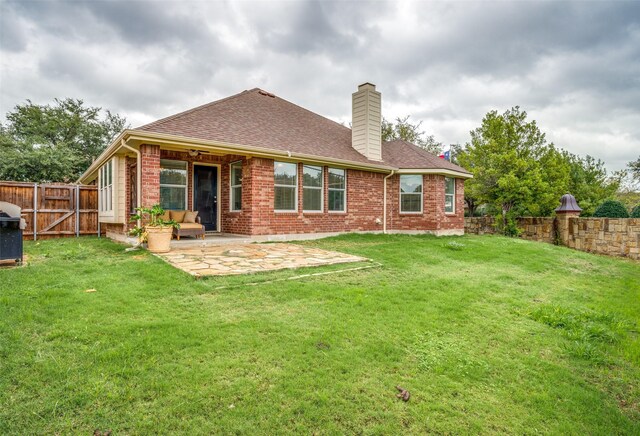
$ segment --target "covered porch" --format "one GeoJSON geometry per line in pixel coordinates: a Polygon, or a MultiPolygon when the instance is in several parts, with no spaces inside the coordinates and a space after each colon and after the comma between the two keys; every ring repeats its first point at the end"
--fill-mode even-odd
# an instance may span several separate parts
{"type": "MultiPolygon", "coordinates": [[[[123,157],[126,183],[124,199],[128,213],[127,220],[139,205],[147,205],[160,204],[164,210],[171,211],[172,220],[177,217],[176,221],[182,223],[181,211],[194,211],[204,228],[207,244],[211,236],[231,234],[249,235],[249,226],[244,224],[243,198],[243,171],[248,164],[248,156],[220,153],[211,150],[175,148],[151,144],[139,144],[136,148],[128,146],[123,157]]],[[[190,238],[182,239],[176,243],[189,243],[190,238]]],[[[224,243],[226,236],[217,240],[224,243]]]]}

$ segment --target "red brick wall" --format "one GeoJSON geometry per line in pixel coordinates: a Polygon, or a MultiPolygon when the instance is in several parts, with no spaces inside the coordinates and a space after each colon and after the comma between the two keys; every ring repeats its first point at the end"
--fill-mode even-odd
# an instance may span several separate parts
{"type": "Polygon", "coordinates": [[[302,163],[298,164],[299,175],[298,180],[298,210],[294,212],[274,212],[274,194],[273,159],[252,158],[249,162],[250,180],[244,179],[243,194],[251,206],[251,234],[257,235],[280,234],[337,232],[382,230],[382,225],[375,223],[376,218],[382,218],[382,197],[376,194],[382,191],[382,174],[351,170],[347,170],[347,211],[343,213],[328,212],[327,185],[327,166],[324,172],[324,211],[320,213],[302,213],[303,206],[302,189],[302,163]]]}
{"type": "Polygon", "coordinates": [[[160,180],[160,147],[157,145],[142,144],[140,148],[142,164],[141,173],[142,184],[141,189],[141,205],[146,206],[151,206],[159,203],[160,197],[160,190],[159,186],[160,180]]]}
{"type": "MultiPolygon", "coordinates": [[[[188,161],[188,207],[192,210],[193,166],[198,162],[219,165],[220,179],[218,205],[220,212],[220,231],[227,233],[257,235],[362,231],[382,231],[383,201],[383,181],[386,174],[347,169],[347,210],[343,213],[328,212],[328,166],[324,167],[323,213],[303,213],[302,163],[298,163],[298,210],[290,213],[274,213],[274,195],[273,160],[264,158],[247,158],[232,155],[220,156],[205,154],[194,157],[185,152],[161,150],[155,146],[142,145],[141,149],[143,161],[142,169],[143,205],[159,203],[159,176],[160,158],[188,161]],[[230,163],[242,160],[243,169],[242,192],[242,211],[230,212],[230,163]]],[[[387,230],[435,231],[464,229],[464,181],[456,179],[456,214],[444,214],[444,175],[423,175],[424,197],[423,214],[399,214],[399,175],[388,178],[387,230]]]]}
{"type": "Polygon", "coordinates": [[[168,159],[186,161],[188,170],[188,188],[187,197],[188,209],[193,210],[193,172],[194,164],[199,164],[218,165],[220,186],[219,185],[218,207],[220,210],[220,220],[219,227],[222,232],[244,234],[250,234],[249,225],[249,213],[244,212],[246,210],[250,210],[249,204],[244,208],[245,198],[244,188],[243,191],[243,212],[232,212],[230,210],[230,164],[239,161],[243,161],[243,179],[247,171],[246,158],[235,155],[228,155],[220,156],[204,153],[194,157],[190,156],[188,152],[182,152],[166,150],[161,150],[161,159],[168,159]]]}
{"type": "Polygon", "coordinates": [[[455,213],[446,215],[444,210],[445,194],[445,176],[429,174],[424,174],[423,179],[423,212],[419,214],[400,213],[400,175],[394,175],[387,181],[388,209],[388,215],[387,230],[427,230],[434,231],[443,230],[464,229],[464,179],[456,179],[455,213]]]}

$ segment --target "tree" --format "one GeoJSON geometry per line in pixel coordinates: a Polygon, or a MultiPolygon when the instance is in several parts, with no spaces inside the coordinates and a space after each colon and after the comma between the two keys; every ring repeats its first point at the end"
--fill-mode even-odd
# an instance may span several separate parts
{"type": "Polygon", "coordinates": [[[633,180],[638,183],[640,183],[640,155],[639,158],[635,161],[629,162],[627,165],[629,169],[630,175],[633,180]]]}
{"type": "Polygon", "coordinates": [[[26,104],[18,105],[6,115],[7,122],[6,126],[0,124],[0,151],[3,157],[0,161],[0,179],[7,180],[45,182],[58,181],[67,182],[76,180],[120,132],[127,127],[125,119],[106,110],[103,116],[100,107],[86,107],[82,100],[68,98],[64,100],[56,99],[53,105],[37,105],[28,100],[26,104]]]}
{"type": "MultiPolygon", "coordinates": [[[[481,206],[480,200],[479,185],[472,180],[474,179],[469,179],[465,181],[464,200],[467,207],[468,216],[472,217],[475,216],[479,206],[481,206]]],[[[451,144],[450,148],[451,158],[451,162],[461,166],[465,168],[473,173],[472,168],[474,164],[467,153],[465,148],[459,144],[451,144]]]]}
{"type": "Polygon", "coordinates": [[[403,118],[397,117],[395,124],[383,118],[382,125],[382,141],[391,141],[401,139],[412,143],[434,154],[439,155],[443,149],[443,144],[435,140],[434,135],[428,135],[423,131],[419,130],[422,124],[422,120],[416,124],[409,122],[410,115],[403,118]]]}
{"type": "Polygon", "coordinates": [[[487,204],[493,211],[501,216],[499,226],[504,233],[512,235],[518,233],[515,221],[516,216],[522,214],[541,216],[550,214],[557,205],[559,197],[567,191],[569,183],[569,169],[566,161],[557,149],[546,141],[545,134],[541,132],[534,121],[527,121],[527,114],[517,106],[501,114],[494,110],[486,114],[480,127],[471,132],[471,140],[463,150],[457,150],[456,161],[472,173],[475,177],[465,182],[465,193],[469,192],[475,202],[487,204]]]}

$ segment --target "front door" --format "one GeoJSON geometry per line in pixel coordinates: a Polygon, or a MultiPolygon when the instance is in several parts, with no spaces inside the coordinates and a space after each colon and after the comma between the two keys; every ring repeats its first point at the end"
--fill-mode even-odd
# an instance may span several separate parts
{"type": "Polygon", "coordinates": [[[194,195],[194,210],[197,211],[202,223],[205,227],[205,231],[218,231],[217,223],[218,211],[218,168],[214,166],[194,165],[194,185],[193,189],[194,195]]]}

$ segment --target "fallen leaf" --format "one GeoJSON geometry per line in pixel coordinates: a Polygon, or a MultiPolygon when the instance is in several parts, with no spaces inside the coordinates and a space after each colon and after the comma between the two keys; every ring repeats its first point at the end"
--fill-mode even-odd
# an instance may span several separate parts
{"type": "Polygon", "coordinates": [[[89,289],[88,289],[83,292],[87,293],[97,292],[97,290],[93,288],[89,289]]]}

